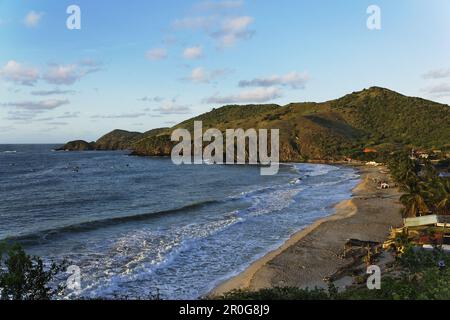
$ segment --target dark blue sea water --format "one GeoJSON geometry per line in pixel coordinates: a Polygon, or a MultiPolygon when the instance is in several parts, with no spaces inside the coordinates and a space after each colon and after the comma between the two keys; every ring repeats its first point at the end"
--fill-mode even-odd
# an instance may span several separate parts
{"type": "Polygon", "coordinates": [[[67,259],[82,269],[82,295],[86,297],[109,297],[126,296],[130,298],[145,297],[159,290],[162,298],[178,299],[195,298],[205,294],[220,282],[240,272],[252,262],[279,246],[293,234],[318,219],[333,213],[333,206],[340,201],[348,198],[360,178],[352,168],[323,165],[299,164],[282,165],[277,176],[261,176],[259,168],[250,166],[176,166],[167,158],[147,158],[131,157],[125,152],[53,152],[54,145],[0,145],[0,239],[12,239],[23,244],[28,252],[52,260],[67,259]]]}

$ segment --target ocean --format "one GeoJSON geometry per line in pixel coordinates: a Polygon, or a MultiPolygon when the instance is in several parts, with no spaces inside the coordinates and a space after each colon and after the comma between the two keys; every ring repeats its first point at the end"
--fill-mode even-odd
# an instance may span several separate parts
{"type": "Polygon", "coordinates": [[[293,234],[319,219],[333,214],[336,203],[351,197],[351,190],[358,184],[359,176],[355,170],[348,167],[313,164],[282,164],[277,176],[261,176],[257,166],[194,165],[174,166],[169,158],[145,158],[128,156],[127,152],[54,152],[55,145],[0,145],[0,241],[6,239],[21,243],[29,254],[41,256],[46,262],[67,260],[80,268],[82,289],[78,296],[68,293],[67,298],[145,298],[158,293],[162,299],[195,299],[206,294],[219,283],[242,271],[253,262],[281,245],[293,234]]]}

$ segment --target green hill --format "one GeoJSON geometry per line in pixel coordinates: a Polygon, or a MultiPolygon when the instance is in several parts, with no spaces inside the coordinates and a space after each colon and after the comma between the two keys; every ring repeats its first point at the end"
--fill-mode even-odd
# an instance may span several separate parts
{"type": "Polygon", "coordinates": [[[95,150],[123,150],[132,148],[134,141],[139,138],[142,134],[138,132],[130,132],[122,130],[115,130],[103,136],[95,142],[95,150]]]}
{"type": "Polygon", "coordinates": [[[222,107],[183,122],[171,128],[155,129],[143,134],[115,131],[96,142],[96,149],[132,149],[134,154],[150,156],[169,155],[173,145],[170,141],[170,133],[177,128],[184,128],[192,131],[194,121],[203,121],[203,129],[216,128],[223,131],[229,128],[280,129],[280,160],[285,161],[301,161],[307,159],[331,160],[354,155],[369,147],[382,151],[401,148],[448,149],[450,141],[450,110],[449,106],[418,98],[405,96],[384,88],[375,87],[350,94],[338,99],[321,103],[294,103],[284,106],[272,105],[232,105],[222,107]]]}

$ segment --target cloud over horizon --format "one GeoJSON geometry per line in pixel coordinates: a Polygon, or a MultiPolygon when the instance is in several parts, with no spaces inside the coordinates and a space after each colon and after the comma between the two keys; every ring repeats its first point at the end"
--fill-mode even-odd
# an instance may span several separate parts
{"type": "Polygon", "coordinates": [[[225,76],[230,73],[231,73],[231,71],[226,69],[217,69],[210,71],[209,71],[202,67],[199,67],[192,70],[190,75],[181,79],[184,80],[189,81],[193,83],[209,83],[213,82],[213,81],[225,76]]]}
{"type": "Polygon", "coordinates": [[[36,101],[26,101],[12,102],[4,103],[0,104],[3,106],[10,107],[15,107],[19,109],[32,110],[39,111],[52,110],[62,106],[70,103],[69,100],[48,99],[50,100],[43,100],[35,102],[36,101]]]}
{"type": "Polygon", "coordinates": [[[450,96],[450,84],[446,83],[442,83],[426,88],[425,91],[429,94],[438,97],[445,97],[450,96]]]}
{"type": "Polygon", "coordinates": [[[293,89],[304,89],[306,84],[310,78],[307,73],[292,72],[282,76],[274,75],[269,77],[265,77],[257,78],[250,80],[241,80],[239,83],[239,87],[261,87],[284,86],[289,86],[293,89]]]}
{"type": "Polygon", "coordinates": [[[182,115],[191,113],[191,108],[187,105],[181,105],[176,103],[176,101],[169,101],[164,103],[160,106],[152,110],[153,111],[158,113],[162,115],[182,115]]]}
{"type": "Polygon", "coordinates": [[[14,60],[9,60],[0,70],[0,77],[7,81],[27,86],[32,86],[38,81],[39,77],[39,72],[38,68],[26,66],[14,60]]]}
{"type": "Polygon", "coordinates": [[[133,119],[148,116],[148,114],[146,113],[124,113],[122,114],[102,115],[94,115],[90,117],[93,119],[133,119]]]}
{"type": "Polygon", "coordinates": [[[34,101],[22,101],[14,102],[0,103],[0,106],[14,108],[14,110],[9,110],[6,119],[16,121],[26,121],[34,119],[38,115],[48,111],[54,110],[62,106],[66,105],[71,102],[67,100],[63,100],[49,99],[50,100],[34,101]]]}
{"type": "Polygon", "coordinates": [[[266,102],[282,97],[282,93],[280,89],[273,87],[268,87],[266,88],[257,88],[252,90],[242,91],[237,94],[224,96],[216,95],[210,97],[203,100],[204,103],[215,104],[221,104],[244,103],[262,103],[266,102]]]}
{"type": "Polygon", "coordinates": [[[163,98],[158,96],[152,97],[145,96],[139,99],[138,100],[138,101],[149,102],[161,102],[165,99],[163,98]]]}
{"type": "Polygon", "coordinates": [[[438,69],[432,70],[424,74],[423,77],[425,79],[439,79],[446,78],[450,77],[450,68],[446,69],[444,68],[440,68],[442,69],[438,69]]]}
{"type": "Polygon", "coordinates": [[[78,64],[51,64],[46,72],[42,77],[46,82],[50,84],[61,85],[72,85],[80,80],[87,75],[101,70],[99,64],[87,64],[83,62],[78,64]]]}
{"type": "Polygon", "coordinates": [[[72,85],[87,75],[101,70],[100,64],[91,62],[89,65],[84,62],[76,64],[50,64],[45,72],[41,74],[38,68],[25,65],[14,60],[9,60],[0,70],[0,78],[12,83],[28,86],[33,86],[41,79],[50,84],[59,85],[72,85]]]}
{"type": "Polygon", "coordinates": [[[58,95],[73,94],[76,92],[73,90],[68,90],[55,89],[51,90],[39,90],[33,91],[32,90],[31,95],[38,96],[43,96],[58,95]]]}

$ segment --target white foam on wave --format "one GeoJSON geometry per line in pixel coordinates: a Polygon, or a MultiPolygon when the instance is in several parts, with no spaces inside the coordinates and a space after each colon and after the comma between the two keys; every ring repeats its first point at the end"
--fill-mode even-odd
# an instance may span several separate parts
{"type": "Polygon", "coordinates": [[[339,167],[331,165],[319,164],[296,164],[294,165],[300,173],[308,176],[315,177],[328,174],[328,173],[339,170],[339,167]]]}
{"type": "MultiPolygon", "coordinates": [[[[185,224],[173,220],[177,225],[168,224],[163,228],[147,227],[125,233],[110,242],[106,251],[103,247],[101,254],[95,249],[97,264],[85,273],[93,277],[85,282],[83,297],[114,297],[116,293],[133,297],[142,297],[151,292],[150,286],[157,287],[169,297],[197,298],[196,293],[204,294],[201,284],[205,284],[209,287],[219,279],[209,276],[220,269],[226,270],[228,264],[239,256],[238,250],[242,250],[246,247],[259,246],[263,243],[265,249],[278,247],[294,231],[291,227],[298,229],[333,211],[327,207],[333,202],[346,197],[351,179],[358,176],[351,170],[341,170],[342,174],[334,174],[331,181],[326,177],[318,179],[305,179],[305,185],[291,176],[283,184],[257,188],[242,193],[228,199],[241,200],[247,204],[248,208],[222,215],[221,219],[212,221],[208,218],[185,224]],[[254,244],[249,236],[261,234],[261,224],[269,226],[276,226],[276,229],[263,227],[267,236],[259,238],[254,244]],[[244,230],[243,234],[247,236],[236,239],[238,228],[244,230]],[[230,252],[236,252],[236,256],[231,259],[230,252]],[[247,220],[250,224],[246,223],[231,227],[247,220]],[[231,260],[224,264],[220,259],[231,260]],[[282,233],[278,234],[280,225],[283,229],[282,233]],[[202,270],[200,275],[192,272],[202,270]]],[[[295,166],[300,175],[315,177],[327,174],[342,168],[325,165],[302,165],[295,166]]],[[[241,270],[256,258],[264,255],[266,251],[253,255],[252,250],[247,250],[247,255],[237,268],[241,270]]],[[[232,274],[236,273],[236,269],[230,270],[232,274]]]]}
{"type": "Polygon", "coordinates": [[[276,212],[286,208],[294,202],[294,197],[300,192],[306,188],[302,187],[299,187],[301,180],[299,177],[291,180],[286,184],[278,185],[274,185],[267,187],[258,188],[240,193],[241,195],[229,197],[235,200],[239,199],[250,202],[250,207],[240,212],[243,215],[256,216],[276,212]]]}
{"type": "Polygon", "coordinates": [[[251,216],[255,216],[273,213],[284,209],[290,206],[294,201],[294,197],[303,189],[299,188],[288,189],[278,190],[253,196],[251,200],[253,203],[251,207],[245,210],[247,214],[251,216]]]}
{"type": "Polygon", "coordinates": [[[194,223],[168,230],[152,230],[144,229],[130,232],[115,240],[110,246],[109,250],[103,253],[96,265],[86,273],[94,276],[86,281],[81,295],[89,297],[114,297],[115,293],[127,294],[127,283],[148,279],[158,269],[167,266],[177,256],[180,251],[194,247],[197,241],[210,236],[244,220],[233,213],[228,213],[223,220],[201,223],[194,223]]]}

